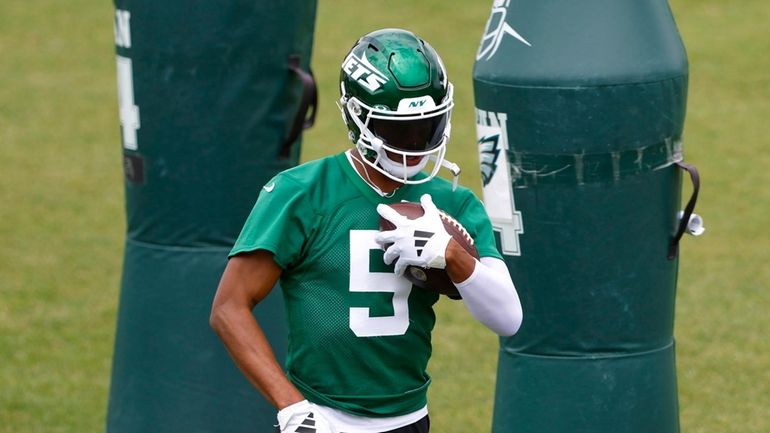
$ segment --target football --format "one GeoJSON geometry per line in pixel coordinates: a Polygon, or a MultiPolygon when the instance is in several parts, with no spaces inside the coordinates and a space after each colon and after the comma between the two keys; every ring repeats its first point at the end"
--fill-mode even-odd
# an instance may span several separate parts
{"type": "MultiPolygon", "coordinates": [[[[461,299],[460,295],[445,269],[439,269],[423,268],[415,266],[409,266],[405,271],[404,275],[413,285],[445,295],[453,299],[461,299]]],[[[473,240],[464,227],[452,217],[440,210],[440,216],[447,233],[451,236],[470,254],[478,260],[479,256],[473,240]]],[[[420,203],[410,202],[402,202],[388,205],[400,214],[410,219],[416,219],[423,215],[424,211],[420,203]]],[[[385,231],[395,229],[394,225],[384,218],[380,218],[380,230],[385,231]]]]}

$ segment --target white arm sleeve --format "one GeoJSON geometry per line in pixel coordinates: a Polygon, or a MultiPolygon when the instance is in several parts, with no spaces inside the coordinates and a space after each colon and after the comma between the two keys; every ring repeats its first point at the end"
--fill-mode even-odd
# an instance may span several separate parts
{"type": "Polygon", "coordinates": [[[473,273],[465,281],[455,284],[466,306],[473,317],[500,336],[512,336],[517,332],[522,322],[523,314],[519,298],[505,263],[501,260],[489,257],[482,257],[476,264],[473,273]]]}

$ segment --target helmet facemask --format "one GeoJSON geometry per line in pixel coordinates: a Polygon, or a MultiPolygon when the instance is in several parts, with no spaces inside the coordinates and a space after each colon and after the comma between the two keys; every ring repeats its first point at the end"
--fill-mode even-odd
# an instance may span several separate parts
{"type": "Polygon", "coordinates": [[[339,105],[346,122],[352,122],[358,131],[358,137],[355,144],[364,157],[365,163],[390,179],[406,184],[417,184],[426,182],[435,177],[442,165],[451,169],[456,176],[460,169],[455,165],[445,161],[444,157],[451,130],[451,112],[453,105],[453,86],[448,82],[446,95],[437,107],[430,96],[402,99],[399,103],[397,110],[393,111],[384,106],[370,106],[354,96],[347,96],[342,82],[342,95],[339,105]],[[419,179],[411,179],[425,168],[431,161],[432,165],[426,177],[419,179]],[[422,158],[419,162],[415,163],[415,158],[422,158]]]}

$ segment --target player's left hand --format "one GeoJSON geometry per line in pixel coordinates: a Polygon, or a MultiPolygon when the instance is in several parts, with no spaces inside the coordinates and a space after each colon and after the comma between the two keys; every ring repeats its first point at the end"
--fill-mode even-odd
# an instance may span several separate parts
{"type": "Polygon", "coordinates": [[[419,199],[424,211],[424,215],[416,219],[410,219],[400,214],[389,206],[382,204],[377,205],[377,212],[383,217],[395,225],[395,229],[378,233],[374,240],[382,246],[393,243],[386,250],[384,256],[384,262],[389,265],[397,259],[395,266],[395,274],[402,276],[407,266],[412,265],[428,268],[435,268],[444,269],[446,265],[445,255],[447,246],[451,238],[445,229],[438,210],[429,194],[425,194],[419,199]]]}
{"type": "Polygon", "coordinates": [[[282,433],[298,433],[303,432],[326,433],[338,433],[338,430],[324,417],[315,409],[315,405],[306,400],[302,400],[287,407],[279,411],[277,415],[278,425],[278,430],[282,433]]]}

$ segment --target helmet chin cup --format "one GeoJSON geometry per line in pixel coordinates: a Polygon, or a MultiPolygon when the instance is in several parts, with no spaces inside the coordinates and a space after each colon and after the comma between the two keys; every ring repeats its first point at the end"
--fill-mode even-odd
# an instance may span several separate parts
{"type": "Polygon", "coordinates": [[[406,156],[402,156],[402,161],[400,162],[394,161],[386,155],[378,158],[379,165],[388,173],[394,176],[399,181],[403,183],[409,183],[409,179],[422,171],[429,161],[429,157],[425,156],[418,164],[410,166],[405,161],[406,156]]]}

